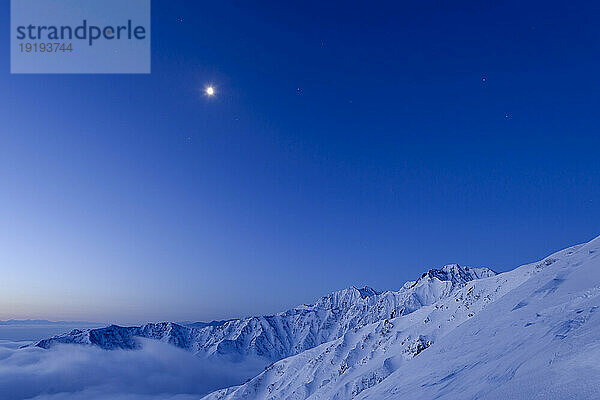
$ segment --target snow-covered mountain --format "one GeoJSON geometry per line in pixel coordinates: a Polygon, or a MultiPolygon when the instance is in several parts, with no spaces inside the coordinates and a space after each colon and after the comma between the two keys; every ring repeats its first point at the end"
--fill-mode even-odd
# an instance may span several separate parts
{"type": "Polygon", "coordinates": [[[455,264],[428,271],[415,281],[408,282],[398,291],[377,292],[369,288],[348,288],[323,297],[311,305],[303,305],[276,315],[217,322],[181,325],[172,323],[149,324],[139,327],[110,327],[99,329],[78,330],[35,343],[39,347],[48,348],[58,343],[76,343],[99,346],[105,349],[134,349],[139,346],[138,337],[157,339],[191,351],[209,362],[228,361],[247,368],[252,378],[240,385],[219,390],[206,396],[204,400],[258,400],[439,399],[595,399],[600,398],[600,263],[600,237],[591,242],[566,249],[537,262],[500,274],[485,268],[467,268],[455,264]]]}
{"type": "Polygon", "coordinates": [[[324,296],[312,305],[303,305],[276,315],[230,320],[212,324],[189,324],[185,326],[169,322],[148,324],[138,327],[122,327],[114,325],[105,328],[74,330],[66,334],[39,341],[35,345],[46,349],[58,343],[69,343],[95,345],[107,349],[136,349],[139,345],[138,337],[160,340],[191,351],[201,357],[239,362],[250,360],[260,363],[261,369],[273,362],[302,352],[343,336],[347,332],[381,320],[409,314],[423,306],[433,304],[472,280],[495,275],[490,269],[462,267],[453,263],[440,269],[433,269],[424,274],[416,281],[407,282],[400,290],[380,293],[368,287],[360,288],[352,287],[324,296]]]}
{"type": "Polygon", "coordinates": [[[407,315],[384,319],[347,331],[343,336],[297,355],[279,361],[245,384],[215,392],[207,396],[203,400],[274,399],[298,400],[303,399],[375,399],[595,399],[600,398],[600,271],[600,237],[588,243],[561,251],[539,262],[522,266],[512,271],[483,279],[469,281],[435,302],[424,306],[407,315]]]}

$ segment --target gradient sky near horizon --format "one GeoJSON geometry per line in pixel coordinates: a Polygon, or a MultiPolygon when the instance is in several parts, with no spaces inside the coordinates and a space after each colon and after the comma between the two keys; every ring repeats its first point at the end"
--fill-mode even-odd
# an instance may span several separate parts
{"type": "MultiPolygon", "coordinates": [[[[4,56],[0,70],[0,319],[34,318],[132,323],[154,320],[210,320],[276,312],[353,284],[393,290],[430,268],[452,263],[506,270],[600,235],[600,74],[600,2],[402,2],[236,2],[154,1],[152,12],[152,75],[10,75],[8,27],[0,44],[4,56]],[[209,99],[201,93],[207,84],[214,84],[217,95],[209,99]]],[[[8,3],[2,4],[0,18],[5,27],[10,25],[8,3]]]]}

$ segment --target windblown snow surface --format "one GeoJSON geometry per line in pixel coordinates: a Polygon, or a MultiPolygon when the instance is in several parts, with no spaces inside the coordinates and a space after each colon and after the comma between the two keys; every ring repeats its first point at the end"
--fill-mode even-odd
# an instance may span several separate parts
{"type": "Polygon", "coordinates": [[[195,354],[207,365],[227,365],[247,371],[249,380],[243,384],[215,391],[205,396],[203,400],[398,399],[600,399],[600,237],[588,243],[572,247],[534,263],[497,275],[489,269],[469,268],[452,265],[425,273],[417,281],[407,282],[400,290],[380,293],[370,288],[350,288],[325,296],[312,305],[304,305],[276,315],[185,326],[172,323],[149,324],[139,327],[110,327],[99,329],[77,330],[35,343],[34,348],[50,349],[74,343],[105,349],[139,349],[142,345],[138,338],[156,339],[195,354]]]}

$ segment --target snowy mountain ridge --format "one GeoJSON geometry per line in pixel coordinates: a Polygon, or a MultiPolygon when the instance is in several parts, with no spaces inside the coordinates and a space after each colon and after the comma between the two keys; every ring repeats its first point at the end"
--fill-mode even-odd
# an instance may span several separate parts
{"type": "Polygon", "coordinates": [[[106,349],[137,349],[140,345],[139,338],[156,339],[187,350],[215,365],[222,361],[252,378],[240,385],[218,390],[205,396],[203,400],[356,400],[449,399],[593,399],[600,398],[600,312],[600,237],[585,244],[574,246],[508,272],[497,274],[486,268],[469,268],[453,264],[426,272],[416,281],[407,282],[397,291],[378,292],[368,287],[352,287],[329,294],[308,305],[302,305],[275,315],[209,323],[194,323],[187,326],[165,322],[133,327],[111,326],[99,329],[82,329],[37,342],[35,346],[48,348],[60,343],[94,345],[106,349]]]}
{"type": "Polygon", "coordinates": [[[36,347],[49,348],[56,344],[72,344],[95,345],[107,350],[118,349],[137,349],[140,345],[137,338],[156,339],[190,351],[197,355],[208,359],[241,362],[248,360],[259,361],[261,368],[274,362],[310,349],[340,337],[349,331],[388,318],[409,314],[426,305],[432,304],[472,280],[495,275],[490,269],[462,267],[453,263],[440,269],[433,269],[422,275],[418,280],[408,282],[399,290],[380,293],[369,287],[357,288],[353,286],[330,294],[319,299],[313,305],[303,305],[275,315],[231,320],[216,324],[195,324],[187,326],[169,322],[151,323],[136,327],[123,327],[115,325],[97,329],[80,329],[34,343],[36,347]]]}
{"type": "Polygon", "coordinates": [[[557,398],[588,399],[600,398],[600,368],[596,362],[600,357],[600,261],[600,237],[588,243],[566,249],[541,260],[498,275],[470,281],[433,303],[423,306],[411,313],[381,320],[348,331],[339,338],[275,363],[245,384],[217,391],[202,400],[235,400],[246,399],[275,400],[310,400],[387,399],[553,399],[557,398]]]}

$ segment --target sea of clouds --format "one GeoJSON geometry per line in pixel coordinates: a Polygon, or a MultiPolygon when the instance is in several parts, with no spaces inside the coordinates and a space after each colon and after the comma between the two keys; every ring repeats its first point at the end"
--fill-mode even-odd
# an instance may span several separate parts
{"type": "Polygon", "coordinates": [[[215,365],[199,358],[188,352],[161,342],[150,340],[143,340],[143,350],[123,350],[109,351],[89,346],[71,345],[57,346],[48,350],[37,348],[19,348],[24,342],[0,342],[0,400],[20,400],[24,399],[43,400],[160,400],[180,400],[199,399],[205,394],[217,389],[241,383],[248,377],[249,372],[231,365],[215,365]]]}

